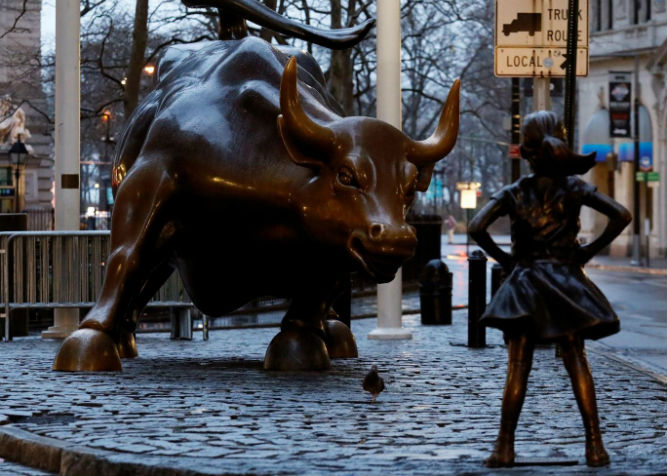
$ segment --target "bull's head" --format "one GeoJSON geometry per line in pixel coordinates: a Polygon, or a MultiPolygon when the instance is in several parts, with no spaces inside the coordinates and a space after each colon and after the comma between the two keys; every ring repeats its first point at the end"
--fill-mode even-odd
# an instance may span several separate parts
{"type": "Polygon", "coordinates": [[[280,92],[281,113],[278,117],[278,127],[289,156],[295,163],[313,170],[314,174],[295,201],[300,210],[305,228],[318,240],[344,249],[368,273],[379,282],[390,281],[404,261],[413,255],[416,242],[415,230],[404,220],[414,197],[415,191],[424,191],[428,188],[435,163],[446,156],[454,146],[458,132],[459,112],[459,80],[454,83],[440,117],[439,124],[431,137],[423,141],[415,141],[387,123],[367,117],[338,118],[323,124],[312,119],[304,112],[298,97],[296,60],[292,58],[284,69],[280,92]]]}

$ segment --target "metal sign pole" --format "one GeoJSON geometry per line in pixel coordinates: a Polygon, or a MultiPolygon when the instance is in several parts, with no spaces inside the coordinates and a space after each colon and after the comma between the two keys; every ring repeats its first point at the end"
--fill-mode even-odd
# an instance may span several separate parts
{"type": "Polygon", "coordinates": [[[639,119],[639,56],[635,54],[634,65],[633,91],[634,99],[633,103],[634,107],[634,149],[633,172],[633,228],[632,257],[631,264],[637,266],[641,266],[640,233],[640,218],[641,214],[640,207],[640,193],[639,184],[637,180],[637,174],[640,170],[639,165],[640,138],[639,119]]]}
{"type": "Polygon", "coordinates": [[[567,133],[568,144],[571,150],[574,148],[574,131],[575,117],[576,85],[577,49],[578,39],[578,30],[579,0],[569,0],[568,9],[566,55],[567,60],[566,69],[565,106],[565,126],[567,133]]]}
{"type": "MultiPolygon", "coordinates": [[[[518,145],[521,139],[520,134],[520,89],[519,78],[512,78],[511,83],[512,93],[511,114],[511,143],[514,145],[518,145]]],[[[520,178],[520,161],[520,157],[511,157],[511,181],[512,183],[516,181],[520,178]]]]}

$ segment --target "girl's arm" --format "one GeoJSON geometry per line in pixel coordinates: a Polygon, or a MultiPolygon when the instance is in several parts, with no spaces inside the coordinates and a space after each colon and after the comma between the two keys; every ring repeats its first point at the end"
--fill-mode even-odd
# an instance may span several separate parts
{"type": "Polygon", "coordinates": [[[469,234],[478,244],[487,253],[492,257],[508,272],[514,267],[512,256],[501,249],[497,245],[486,230],[494,221],[507,213],[504,209],[502,202],[492,198],[475,216],[470,223],[468,230],[469,234]]]}
{"type": "Polygon", "coordinates": [[[594,192],[585,196],[582,203],[607,216],[608,218],[608,223],[601,235],[588,244],[580,247],[577,258],[583,264],[590,260],[594,256],[611,243],[623,230],[628,225],[632,219],[630,212],[623,206],[608,196],[598,192],[594,192]]]}

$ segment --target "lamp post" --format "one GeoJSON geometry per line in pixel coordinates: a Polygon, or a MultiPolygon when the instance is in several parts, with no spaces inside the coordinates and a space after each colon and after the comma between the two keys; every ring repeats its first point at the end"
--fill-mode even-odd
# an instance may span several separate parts
{"type": "Polygon", "coordinates": [[[9,160],[10,163],[15,163],[15,211],[17,214],[20,210],[19,201],[20,196],[19,192],[20,166],[24,164],[25,158],[29,153],[24,143],[23,145],[19,134],[17,141],[11,146],[8,152],[9,160]]]}
{"type": "Polygon", "coordinates": [[[104,155],[102,163],[104,164],[104,168],[100,171],[101,179],[101,183],[99,205],[101,210],[108,212],[109,211],[109,202],[107,199],[107,192],[111,179],[111,161],[109,151],[109,149],[115,145],[115,138],[110,134],[111,114],[109,111],[104,111],[102,118],[103,122],[105,125],[105,135],[102,139],[104,146],[104,155]]]}

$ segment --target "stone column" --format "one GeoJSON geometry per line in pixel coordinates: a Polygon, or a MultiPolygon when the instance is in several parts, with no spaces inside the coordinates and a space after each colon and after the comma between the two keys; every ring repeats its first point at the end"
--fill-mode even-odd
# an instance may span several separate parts
{"type": "MultiPolygon", "coordinates": [[[[401,37],[400,14],[400,0],[377,0],[377,118],[401,129],[401,37]]],[[[367,336],[372,339],[410,339],[412,336],[410,332],[402,328],[402,274],[400,270],[392,282],[378,285],[377,297],[378,327],[367,336]]]]}
{"type": "MultiPolygon", "coordinates": [[[[80,5],[78,0],[57,0],[56,5],[56,69],[55,112],[55,230],[78,230],[80,217],[80,194],[79,190],[80,154],[80,20],[79,11],[80,5]]],[[[43,338],[64,338],[79,327],[79,309],[55,309],[54,314],[54,325],[42,333],[43,338]]]]}

